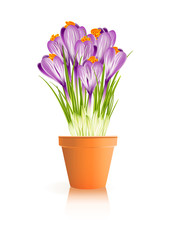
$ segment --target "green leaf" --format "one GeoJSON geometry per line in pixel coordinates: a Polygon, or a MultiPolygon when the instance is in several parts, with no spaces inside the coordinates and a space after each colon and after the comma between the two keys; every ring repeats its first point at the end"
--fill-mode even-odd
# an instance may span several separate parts
{"type": "Polygon", "coordinates": [[[79,90],[80,98],[80,102],[79,113],[81,116],[81,112],[83,105],[83,99],[82,90],[82,86],[80,78],[79,79],[79,90]]]}
{"type": "Polygon", "coordinates": [[[64,67],[65,69],[66,83],[69,95],[70,96],[73,108],[73,111],[76,112],[77,112],[77,107],[75,95],[74,90],[73,84],[70,82],[68,71],[66,61],[64,50],[64,47],[63,49],[62,47],[63,51],[64,67]]]}
{"type": "MultiPolygon", "coordinates": [[[[73,115],[73,111],[66,97],[66,95],[64,95],[58,87],[58,85],[57,87],[54,83],[50,82],[52,84],[56,87],[58,91],[64,99],[67,105],[67,109],[68,107],[71,112],[73,115]]],[[[65,92],[64,91],[64,93],[65,93],[65,92]]]]}
{"type": "Polygon", "coordinates": [[[117,100],[114,106],[109,115],[109,119],[113,113],[114,110],[119,100],[117,100]]]}
{"type": "Polygon", "coordinates": [[[127,55],[127,58],[132,54],[133,50],[127,55]]]}
{"type": "Polygon", "coordinates": [[[52,91],[56,97],[59,103],[62,108],[68,123],[72,122],[71,121],[71,119],[68,112],[66,107],[64,103],[63,104],[63,100],[62,102],[59,96],[58,98],[58,96],[54,90],[51,86],[45,79],[40,76],[40,77],[49,87],[52,91]]]}
{"type": "Polygon", "coordinates": [[[101,101],[103,95],[104,87],[104,82],[105,68],[105,63],[103,66],[103,70],[101,80],[100,87],[99,100],[101,101]]]}

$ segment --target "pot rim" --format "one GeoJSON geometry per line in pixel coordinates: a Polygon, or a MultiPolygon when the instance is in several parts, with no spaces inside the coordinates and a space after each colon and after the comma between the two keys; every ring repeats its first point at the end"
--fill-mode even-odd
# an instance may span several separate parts
{"type": "Polygon", "coordinates": [[[117,138],[117,136],[59,136],[59,138],[117,138]]]}
{"type": "Polygon", "coordinates": [[[112,148],[117,145],[117,136],[59,136],[59,145],[63,147],[74,148],[81,147],[86,148],[107,147],[112,147],[112,148]]]}

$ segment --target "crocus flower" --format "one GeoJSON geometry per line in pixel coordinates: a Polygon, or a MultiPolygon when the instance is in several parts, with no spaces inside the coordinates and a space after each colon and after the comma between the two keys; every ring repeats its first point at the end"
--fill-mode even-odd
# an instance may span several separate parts
{"type": "Polygon", "coordinates": [[[69,68],[70,62],[69,55],[67,50],[63,42],[61,36],[60,38],[59,34],[55,34],[57,35],[52,35],[50,39],[50,41],[48,41],[47,46],[51,54],[54,54],[58,56],[58,58],[59,56],[62,61],[63,59],[63,49],[64,47],[64,52],[66,60],[67,65],[69,68]]]}
{"type": "Polygon", "coordinates": [[[41,72],[44,73],[45,73],[45,75],[51,78],[56,81],[60,84],[61,84],[64,89],[67,98],[69,101],[69,96],[66,85],[65,78],[64,64],[60,58],[54,54],[50,54],[49,56],[44,56],[42,59],[41,63],[38,64],[38,66],[41,72]]]}
{"type": "Polygon", "coordinates": [[[84,36],[80,39],[82,40],[78,40],[75,45],[75,58],[76,62],[75,60],[74,73],[75,81],[77,81],[78,80],[77,75],[77,67],[79,64],[83,65],[83,64],[86,60],[90,58],[90,56],[95,55],[96,53],[96,48],[91,41],[92,40],[88,37],[84,36]]]}
{"type": "Polygon", "coordinates": [[[89,106],[91,106],[91,100],[92,94],[97,83],[96,81],[100,82],[100,78],[102,73],[103,68],[101,63],[97,61],[97,60],[93,55],[89,60],[84,63],[84,65],[79,65],[77,70],[78,74],[78,76],[81,80],[83,85],[86,89],[89,95],[89,106]]]}
{"type": "Polygon", "coordinates": [[[75,46],[76,42],[80,39],[80,35],[78,30],[77,27],[73,26],[74,25],[70,25],[65,29],[63,37],[64,43],[69,53],[72,63],[74,62],[75,56],[75,46]]]}
{"type": "Polygon", "coordinates": [[[86,29],[82,26],[80,27],[78,27],[78,31],[79,31],[80,38],[82,38],[87,35],[86,29]]]}
{"type": "Polygon", "coordinates": [[[104,54],[106,50],[110,47],[111,47],[111,39],[110,35],[106,32],[102,34],[98,37],[97,44],[97,51],[96,56],[101,63],[103,63],[104,58],[104,54]]]}
{"type": "Polygon", "coordinates": [[[116,47],[112,48],[108,48],[105,53],[104,55],[105,73],[105,85],[104,94],[103,96],[105,97],[107,86],[109,81],[113,76],[122,66],[126,60],[126,54],[121,50],[120,50],[116,47]]]}
{"type": "Polygon", "coordinates": [[[116,38],[116,34],[115,36],[114,31],[109,31],[111,32],[105,32],[100,35],[97,40],[97,51],[96,56],[101,63],[103,63],[104,59],[104,55],[105,51],[110,47],[113,47],[115,43],[116,38]]]}
{"type": "Polygon", "coordinates": [[[97,46],[97,51],[96,56],[101,63],[103,63],[104,58],[104,54],[106,50],[110,47],[113,47],[115,43],[116,39],[116,34],[114,30],[108,31],[107,28],[96,28],[91,30],[91,34],[87,35],[89,37],[92,39],[93,44],[97,46]]]}
{"type": "Polygon", "coordinates": [[[109,31],[108,32],[108,33],[111,39],[111,46],[112,48],[115,44],[116,40],[116,32],[113,30],[109,31]]]}
{"type": "Polygon", "coordinates": [[[87,37],[91,39],[90,40],[93,44],[93,45],[97,46],[97,42],[95,36],[92,34],[87,34],[87,37]]]}
{"type": "Polygon", "coordinates": [[[83,64],[86,60],[90,58],[90,56],[95,56],[97,48],[96,48],[92,42],[90,37],[83,36],[80,41],[79,39],[78,42],[77,40],[75,47],[76,59],[77,63],[79,63],[83,64]]]}
{"type": "Polygon", "coordinates": [[[72,22],[70,23],[72,24],[67,25],[63,28],[61,30],[61,36],[64,43],[66,47],[72,62],[73,64],[76,55],[75,50],[75,48],[76,42],[85,36],[87,35],[86,30],[83,26],[81,27],[80,27],[72,22]]]}
{"type": "Polygon", "coordinates": [[[101,34],[102,35],[104,33],[108,33],[111,39],[111,46],[109,47],[113,47],[116,41],[116,32],[114,30],[108,31],[108,29],[106,28],[96,28],[98,29],[93,29],[92,28],[91,33],[96,39],[97,40],[101,34]]]}

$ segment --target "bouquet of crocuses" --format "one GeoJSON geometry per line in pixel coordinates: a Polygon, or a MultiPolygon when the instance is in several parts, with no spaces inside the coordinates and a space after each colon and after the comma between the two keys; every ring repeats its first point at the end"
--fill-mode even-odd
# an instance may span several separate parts
{"type": "Polygon", "coordinates": [[[109,31],[105,28],[98,28],[92,29],[90,34],[87,34],[86,28],[70,21],[65,26],[61,28],[60,34],[52,35],[47,44],[50,54],[44,56],[38,66],[39,70],[48,77],[54,80],[54,82],[48,82],[42,78],[52,90],[56,97],[66,117],[71,135],[76,136],[105,136],[111,116],[116,106],[117,102],[114,98],[115,90],[120,79],[118,75],[119,70],[125,62],[127,57],[124,51],[115,46],[116,34],[114,30],[109,31]],[[62,86],[62,90],[54,83],[58,82],[62,86]]]}

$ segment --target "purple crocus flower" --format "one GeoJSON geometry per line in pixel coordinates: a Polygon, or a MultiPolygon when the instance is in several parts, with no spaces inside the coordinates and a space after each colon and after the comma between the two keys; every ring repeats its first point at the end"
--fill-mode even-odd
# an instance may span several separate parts
{"type": "Polygon", "coordinates": [[[108,33],[111,39],[111,46],[109,47],[113,47],[116,41],[116,32],[114,30],[108,31],[108,29],[106,28],[97,28],[101,30],[100,34],[101,33],[102,34],[106,32],[107,33],[108,33]]]}
{"type": "Polygon", "coordinates": [[[106,50],[110,47],[111,47],[111,39],[110,35],[106,32],[102,34],[98,37],[97,42],[97,51],[96,56],[101,63],[103,63],[104,59],[104,54],[106,50]]]}
{"type": "Polygon", "coordinates": [[[68,100],[70,99],[69,96],[66,85],[65,78],[64,64],[60,58],[54,54],[51,56],[50,54],[50,57],[46,56],[43,57],[41,61],[42,62],[38,64],[39,69],[42,73],[56,81],[60,84],[61,84],[64,89],[66,96],[68,100]]]}
{"type": "Polygon", "coordinates": [[[119,72],[119,70],[125,62],[127,57],[125,53],[122,50],[117,52],[117,54],[114,48],[108,48],[105,53],[104,55],[105,71],[105,85],[103,97],[105,97],[107,86],[109,81],[118,70],[119,72]]]}
{"type": "Polygon", "coordinates": [[[68,27],[61,30],[61,36],[64,43],[66,47],[69,54],[70,58],[73,64],[75,57],[75,46],[77,41],[80,40],[81,35],[77,27],[73,25],[69,25],[68,27]]]}
{"type": "Polygon", "coordinates": [[[111,46],[112,48],[115,44],[116,40],[116,32],[113,30],[109,31],[108,32],[108,33],[111,39],[111,46]]]}
{"type": "Polygon", "coordinates": [[[98,80],[99,83],[102,72],[103,68],[101,63],[99,62],[91,63],[93,62],[87,61],[86,61],[83,66],[81,65],[79,65],[77,70],[78,76],[81,80],[83,85],[86,89],[89,95],[89,106],[91,106],[91,102],[92,94],[97,83],[96,81],[98,80]]]}
{"type": "Polygon", "coordinates": [[[54,54],[58,56],[59,57],[61,58],[59,59],[63,59],[63,49],[64,47],[64,51],[67,65],[68,66],[70,65],[70,61],[69,56],[67,49],[64,44],[61,37],[59,35],[57,36],[51,37],[50,41],[48,41],[47,46],[51,54],[54,54]]]}
{"type": "Polygon", "coordinates": [[[106,28],[96,28],[91,30],[91,34],[87,35],[89,37],[92,39],[93,44],[97,46],[97,55],[96,55],[100,62],[101,61],[103,64],[103,57],[104,53],[108,47],[113,47],[116,41],[116,32],[114,30],[108,31],[108,29],[106,28]]]}
{"type": "Polygon", "coordinates": [[[82,38],[87,35],[86,29],[82,26],[80,27],[78,27],[78,31],[79,31],[80,38],[82,38]]]}
{"type": "Polygon", "coordinates": [[[111,30],[113,31],[108,32],[104,32],[98,37],[97,42],[97,51],[96,56],[101,63],[103,63],[104,59],[104,54],[108,48],[113,47],[115,43],[116,39],[116,35],[115,31],[111,30]]]}
{"type": "Polygon", "coordinates": [[[93,34],[88,34],[87,37],[88,37],[92,40],[90,40],[93,44],[93,45],[97,46],[97,40],[93,34]]]}
{"type": "Polygon", "coordinates": [[[75,46],[77,41],[82,39],[83,37],[87,35],[86,29],[82,26],[78,26],[80,25],[73,23],[75,22],[66,22],[66,26],[61,29],[61,36],[62,40],[66,47],[69,54],[70,58],[72,62],[73,63],[75,59],[76,54],[75,50],[75,46]]]}
{"type": "Polygon", "coordinates": [[[89,39],[91,39],[86,37],[83,38],[88,39],[88,40],[78,40],[75,45],[75,50],[77,64],[78,62],[79,64],[81,59],[81,64],[82,64],[88,59],[92,56],[95,56],[96,52],[96,49],[93,44],[89,39]]]}

